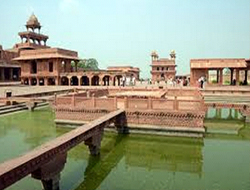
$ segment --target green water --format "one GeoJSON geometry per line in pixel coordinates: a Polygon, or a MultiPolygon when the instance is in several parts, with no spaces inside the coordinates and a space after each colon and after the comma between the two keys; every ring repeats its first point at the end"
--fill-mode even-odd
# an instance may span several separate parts
{"type": "MultiPolygon", "coordinates": [[[[79,190],[88,189],[113,190],[142,189],[150,190],[173,189],[180,190],[184,189],[193,190],[218,190],[246,190],[250,189],[250,127],[244,127],[242,122],[242,127],[237,135],[222,135],[212,134],[203,139],[179,138],[157,136],[141,135],[120,135],[105,132],[102,142],[101,153],[99,157],[91,157],[86,146],[82,143],[68,152],[67,162],[61,176],[61,180],[60,185],[62,190],[75,189],[79,190]]],[[[49,140],[69,131],[71,129],[56,127],[53,122],[54,116],[52,112],[48,109],[44,109],[33,112],[24,112],[3,117],[0,117],[0,162],[13,158],[28,151],[49,140]]],[[[42,188],[40,181],[34,179],[28,176],[7,189],[24,190],[41,190],[42,188]]]]}

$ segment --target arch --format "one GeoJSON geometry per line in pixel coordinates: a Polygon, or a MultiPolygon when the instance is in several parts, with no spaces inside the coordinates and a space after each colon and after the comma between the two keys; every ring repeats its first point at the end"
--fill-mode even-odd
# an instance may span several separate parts
{"type": "Polygon", "coordinates": [[[77,76],[72,76],[70,80],[70,84],[73,86],[78,86],[79,83],[78,78],[77,76]]]}
{"type": "Polygon", "coordinates": [[[117,75],[114,77],[113,84],[115,86],[120,86],[121,84],[122,75],[117,75]]]}
{"type": "Polygon", "coordinates": [[[29,85],[37,85],[37,79],[35,78],[31,78],[31,84],[29,85]]]}
{"type": "Polygon", "coordinates": [[[64,76],[64,77],[61,78],[61,85],[69,85],[69,79],[68,78],[64,76]]]}
{"type": "Polygon", "coordinates": [[[44,86],[44,78],[39,78],[38,81],[39,86],[44,86]]]}
{"type": "Polygon", "coordinates": [[[110,78],[112,78],[108,75],[105,75],[102,80],[103,80],[103,85],[105,86],[109,86],[110,84],[110,78]]]}
{"type": "Polygon", "coordinates": [[[99,86],[99,77],[100,76],[96,75],[92,77],[91,81],[91,85],[95,86],[99,86]]]}
{"type": "Polygon", "coordinates": [[[29,85],[29,79],[28,78],[24,78],[23,83],[24,81],[24,85],[29,85]]]}
{"type": "Polygon", "coordinates": [[[212,119],[210,118],[216,118],[216,109],[214,108],[209,108],[206,114],[206,118],[212,119]]]}
{"type": "Polygon", "coordinates": [[[81,84],[81,85],[85,86],[89,86],[89,78],[86,76],[82,76],[80,80],[81,84]]]}
{"type": "Polygon", "coordinates": [[[165,77],[163,72],[161,75],[161,80],[165,80],[165,77]]]}
{"type": "Polygon", "coordinates": [[[48,80],[47,83],[49,85],[55,85],[55,78],[52,77],[47,79],[48,80]]]}

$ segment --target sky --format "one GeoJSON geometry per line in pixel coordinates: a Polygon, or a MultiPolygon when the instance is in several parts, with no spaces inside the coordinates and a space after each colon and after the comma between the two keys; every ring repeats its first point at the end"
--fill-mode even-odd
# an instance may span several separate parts
{"type": "Polygon", "coordinates": [[[250,0],[244,0],[129,0],[39,0],[0,0],[0,43],[6,49],[10,48],[16,43],[21,42],[17,32],[25,31],[25,24],[31,14],[34,13],[43,27],[41,33],[48,35],[50,37],[46,44],[52,47],[58,47],[78,51],[79,58],[95,58],[99,63],[99,67],[104,69],[108,66],[124,66],[129,65],[139,67],[143,78],[150,77],[151,51],[156,50],[161,58],[168,58],[171,50],[175,50],[176,54],[177,74],[186,74],[190,73],[190,59],[199,58],[250,58],[250,0]]]}

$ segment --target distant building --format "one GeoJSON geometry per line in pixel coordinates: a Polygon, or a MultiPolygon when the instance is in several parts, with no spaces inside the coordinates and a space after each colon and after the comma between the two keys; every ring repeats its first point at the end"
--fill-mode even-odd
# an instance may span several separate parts
{"type": "Polygon", "coordinates": [[[249,76],[250,64],[250,60],[249,60],[242,58],[218,58],[214,59],[191,59],[190,62],[191,75],[190,78],[190,84],[193,86],[197,86],[197,85],[199,78],[203,77],[207,80],[207,85],[225,85],[223,84],[232,85],[237,85],[241,84],[246,85],[250,83],[248,76],[249,76]]]}
{"type": "Polygon", "coordinates": [[[175,79],[176,71],[176,65],[175,61],[176,55],[174,49],[170,54],[170,58],[159,58],[159,57],[156,51],[153,51],[151,54],[152,61],[151,68],[152,66],[151,73],[151,77],[152,83],[159,82],[163,81],[166,82],[170,79],[175,79]]]}
{"type": "Polygon", "coordinates": [[[18,53],[10,50],[3,50],[2,46],[0,44],[0,82],[13,82],[20,81],[20,67],[19,65],[14,63],[11,61],[13,58],[18,56],[18,53]]]}

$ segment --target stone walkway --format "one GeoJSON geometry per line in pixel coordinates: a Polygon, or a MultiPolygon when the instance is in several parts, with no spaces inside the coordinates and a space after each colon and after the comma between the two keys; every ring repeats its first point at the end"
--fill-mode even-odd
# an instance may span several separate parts
{"type": "Polygon", "coordinates": [[[0,87],[0,97],[5,97],[7,91],[8,92],[12,92],[12,96],[20,95],[31,94],[47,92],[59,91],[64,90],[68,90],[76,88],[73,86],[9,86],[7,87],[0,87]]]}

